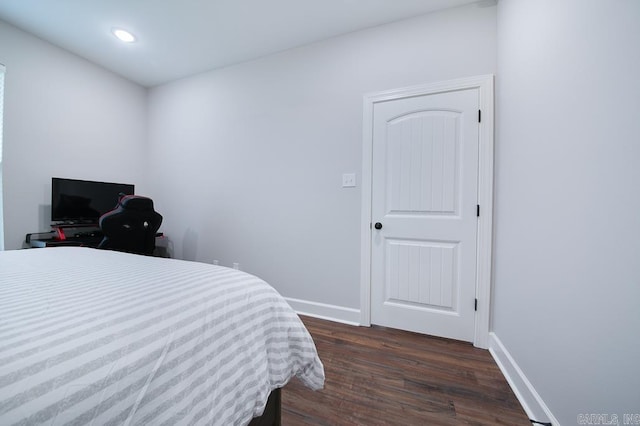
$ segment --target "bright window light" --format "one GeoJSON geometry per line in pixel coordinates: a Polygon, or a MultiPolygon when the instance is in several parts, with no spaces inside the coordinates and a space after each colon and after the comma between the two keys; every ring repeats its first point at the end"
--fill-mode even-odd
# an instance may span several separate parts
{"type": "Polygon", "coordinates": [[[127,31],[119,28],[114,28],[112,31],[115,36],[122,41],[128,43],[134,42],[136,39],[134,35],[127,31]]]}

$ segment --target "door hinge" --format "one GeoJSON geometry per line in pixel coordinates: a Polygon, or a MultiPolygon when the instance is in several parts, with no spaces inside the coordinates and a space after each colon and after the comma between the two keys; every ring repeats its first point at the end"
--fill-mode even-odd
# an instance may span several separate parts
{"type": "Polygon", "coordinates": [[[477,205],[477,217],[480,217],[480,207],[481,206],[477,205]]]}
{"type": "Polygon", "coordinates": [[[478,122],[481,123],[481,110],[478,110],[478,122]]]}
{"type": "Polygon", "coordinates": [[[474,305],[474,310],[477,311],[478,305],[478,300],[476,297],[474,305]]]}

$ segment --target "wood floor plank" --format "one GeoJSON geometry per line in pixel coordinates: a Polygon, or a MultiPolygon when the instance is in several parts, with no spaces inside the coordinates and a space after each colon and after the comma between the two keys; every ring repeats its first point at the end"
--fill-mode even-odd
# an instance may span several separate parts
{"type": "Polygon", "coordinates": [[[492,425],[531,426],[526,415],[488,351],[476,348],[467,343],[381,327],[355,327],[309,317],[301,317],[314,339],[326,371],[325,389],[315,392],[310,390],[294,379],[282,390],[282,424],[286,426],[309,425],[322,426],[381,425],[492,425]]]}

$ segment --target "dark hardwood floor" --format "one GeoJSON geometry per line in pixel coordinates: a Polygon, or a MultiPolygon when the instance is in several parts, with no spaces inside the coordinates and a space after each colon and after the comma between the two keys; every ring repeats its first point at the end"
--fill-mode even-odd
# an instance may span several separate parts
{"type": "Polygon", "coordinates": [[[488,351],[474,348],[472,344],[380,327],[356,327],[308,317],[301,317],[314,339],[325,370],[326,379],[324,390],[315,392],[308,389],[295,379],[282,389],[282,422],[283,426],[304,425],[457,425],[461,424],[486,425],[532,426],[526,415],[488,351]]]}

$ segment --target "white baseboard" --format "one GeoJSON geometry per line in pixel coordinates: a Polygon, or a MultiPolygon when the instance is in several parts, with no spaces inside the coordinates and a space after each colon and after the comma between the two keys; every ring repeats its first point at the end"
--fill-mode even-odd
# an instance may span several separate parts
{"type": "Polygon", "coordinates": [[[339,306],[320,303],[285,297],[285,299],[292,308],[295,311],[299,314],[351,325],[360,325],[360,316],[361,314],[359,309],[348,308],[339,306]]]}
{"type": "Polygon", "coordinates": [[[529,418],[541,422],[549,422],[554,426],[561,426],[530,382],[495,333],[491,332],[489,335],[489,351],[493,357],[529,418]]]}

